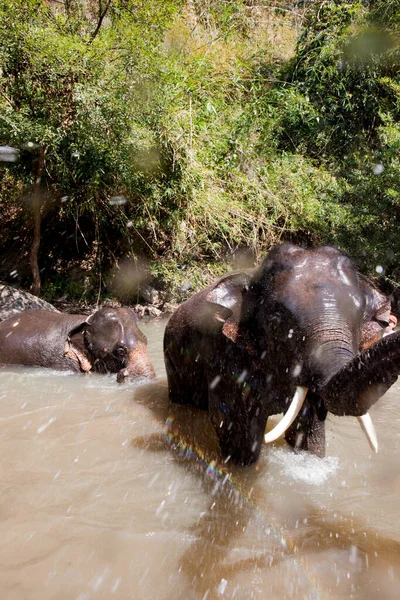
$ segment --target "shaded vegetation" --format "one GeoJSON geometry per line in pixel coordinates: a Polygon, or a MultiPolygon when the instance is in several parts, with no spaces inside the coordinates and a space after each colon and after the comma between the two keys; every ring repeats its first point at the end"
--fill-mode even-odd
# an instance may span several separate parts
{"type": "Polygon", "coordinates": [[[41,213],[41,241],[38,256],[43,292],[48,299],[62,295],[93,299],[102,294],[121,292],[120,280],[125,276],[133,285],[123,287],[123,297],[136,297],[136,285],[146,271],[160,288],[173,289],[178,300],[244,257],[256,260],[275,242],[286,238],[299,243],[332,243],[355,256],[364,270],[372,274],[380,264],[391,281],[397,277],[400,247],[397,225],[399,214],[400,9],[398,0],[275,2],[234,1],[126,0],[47,1],[43,0],[5,0],[0,7],[0,144],[19,149],[19,161],[0,164],[0,213],[3,225],[0,235],[0,277],[27,286],[32,281],[29,263],[35,210],[41,213]]]}

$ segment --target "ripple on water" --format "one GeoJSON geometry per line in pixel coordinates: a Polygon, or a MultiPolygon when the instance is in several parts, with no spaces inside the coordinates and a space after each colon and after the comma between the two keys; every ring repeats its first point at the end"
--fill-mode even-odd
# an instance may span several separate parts
{"type": "Polygon", "coordinates": [[[323,459],[312,455],[306,452],[297,452],[299,453],[290,452],[286,449],[271,449],[269,460],[272,464],[277,466],[282,474],[288,478],[308,484],[319,486],[324,483],[332,476],[336,473],[339,467],[339,461],[338,457],[327,457],[323,459]]]}

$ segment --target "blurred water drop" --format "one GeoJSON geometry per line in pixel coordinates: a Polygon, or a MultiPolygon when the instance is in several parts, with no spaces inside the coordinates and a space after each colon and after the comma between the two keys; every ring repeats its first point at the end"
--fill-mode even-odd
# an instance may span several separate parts
{"type": "Polygon", "coordinates": [[[374,174],[379,175],[384,171],[384,166],[382,163],[378,163],[374,165],[372,169],[374,174]]]}
{"type": "Polygon", "coordinates": [[[226,579],[222,578],[218,588],[218,593],[219,595],[223,595],[226,589],[227,583],[228,583],[226,579]]]}
{"type": "Polygon", "coordinates": [[[302,370],[302,365],[297,363],[293,370],[293,377],[295,377],[299,376],[302,370]]]}
{"type": "Polygon", "coordinates": [[[127,200],[123,195],[118,195],[120,196],[114,196],[110,197],[109,201],[109,205],[114,206],[118,206],[126,204],[127,200]]]}
{"type": "Polygon", "coordinates": [[[247,375],[247,371],[245,368],[241,373],[237,379],[237,383],[241,384],[242,383],[244,382],[247,375]]]}
{"type": "Polygon", "coordinates": [[[221,379],[221,377],[222,376],[218,375],[211,381],[210,385],[210,389],[212,390],[215,389],[215,388],[219,383],[221,379]]]}
{"type": "Polygon", "coordinates": [[[192,283],[188,281],[186,282],[184,282],[181,286],[181,291],[185,292],[189,291],[192,287],[192,283]]]}
{"type": "Polygon", "coordinates": [[[120,300],[126,301],[135,299],[137,301],[139,291],[147,276],[145,263],[140,258],[136,260],[130,259],[124,259],[117,265],[115,267],[110,277],[109,285],[112,290],[114,295],[120,300]]]}
{"type": "Polygon", "coordinates": [[[156,511],[156,515],[159,516],[159,515],[162,511],[164,508],[165,504],[165,500],[163,500],[158,507],[156,511]]]}
{"type": "Polygon", "coordinates": [[[56,418],[57,417],[51,417],[48,422],[37,429],[37,433],[39,434],[46,430],[51,424],[55,422],[56,418]]]}
{"type": "Polygon", "coordinates": [[[91,585],[93,591],[95,592],[99,590],[103,584],[106,577],[108,573],[108,568],[106,567],[103,572],[100,573],[92,580],[91,585]]]}
{"type": "Polygon", "coordinates": [[[19,158],[19,150],[15,148],[8,146],[0,146],[0,162],[16,162],[19,158]]]}
{"type": "Polygon", "coordinates": [[[377,265],[375,269],[378,274],[382,274],[384,272],[384,268],[380,265],[377,265]]]}
{"type": "Polygon", "coordinates": [[[113,586],[111,590],[113,592],[111,593],[116,593],[120,585],[121,581],[121,577],[118,577],[115,581],[113,586]]]}

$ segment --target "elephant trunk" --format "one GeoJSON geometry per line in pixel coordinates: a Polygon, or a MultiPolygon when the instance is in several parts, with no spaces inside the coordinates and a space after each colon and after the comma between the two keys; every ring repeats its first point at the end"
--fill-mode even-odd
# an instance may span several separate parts
{"type": "Polygon", "coordinates": [[[339,301],[332,294],[323,300],[323,309],[315,312],[317,316],[310,317],[310,322],[305,324],[305,329],[308,333],[307,340],[307,347],[305,353],[307,357],[309,372],[312,376],[313,381],[308,381],[317,392],[339,371],[354,358],[358,350],[359,340],[355,339],[354,332],[351,326],[351,317],[339,301]]]}
{"type": "Polygon", "coordinates": [[[318,388],[324,387],[331,378],[354,359],[355,353],[351,345],[345,341],[337,340],[319,341],[314,338],[311,342],[311,350],[309,355],[310,359],[310,369],[311,373],[315,374],[316,381],[315,382],[318,388]]]}
{"type": "Polygon", "coordinates": [[[334,414],[359,416],[364,415],[367,411],[389,388],[396,380],[400,372],[400,333],[395,333],[385,337],[374,345],[360,353],[333,375],[321,392],[327,409],[334,414]]]}
{"type": "MultiPolygon", "coordinates": [[[[321,341],[315,336],[312,342],[311,362],[309,366],[313,372],[317,373],[317,380],[313,382],[313,386],[324,402],[326,409],[335,414],[342,415],[353,415],[358,417],[359,423],[372,449],[377,453],[378,445],[376,435],[371,418],[367,413],[368,408],[380,398],[394,382],[400,372],[400,334],[390,336],[373,347],[356,356],[349,344],[343,341],[343,337],[335,340],[321,341]]],[[[282,435],[294,421],[301,410],[308,391],[307,387],[298,386],[291,403],[283,418],[274,429],[265,435],[265,443],[272,442],[282,435]]]]}
{"type": "Polygon", "coordinates": [[[154,379],[156,375],[152,364],[147,353],[147,348],[145,342],[139,342],[129,353],[127,366],[119,371],[117,378],[118,383],[123,383],[127,378],[146,377],[144,378],[154,379]]]}

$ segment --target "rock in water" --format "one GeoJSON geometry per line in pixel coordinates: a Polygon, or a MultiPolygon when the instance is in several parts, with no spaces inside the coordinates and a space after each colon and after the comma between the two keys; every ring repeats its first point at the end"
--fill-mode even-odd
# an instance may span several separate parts
{"type": "Polygon", "coordinates": [[[38,309],[59,312],[54,306],[26,291],[18,289],[3,283],[0,283],[0,321],[4,320],[9,317],[27,310],[33,310],[38,309]]]}

